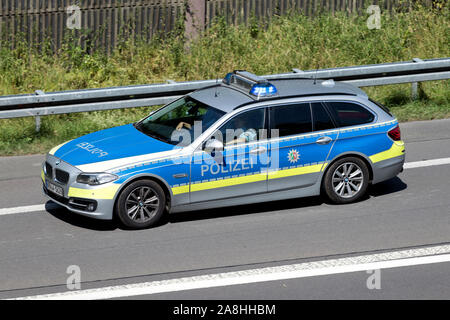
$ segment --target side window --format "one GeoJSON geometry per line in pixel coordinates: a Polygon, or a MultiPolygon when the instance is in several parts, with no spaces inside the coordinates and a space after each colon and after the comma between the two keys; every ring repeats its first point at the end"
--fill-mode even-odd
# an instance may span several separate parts
{"type": "Polygon", "coordinates": [[[374,115],[366,109],[360,105],[354,103],[348,102],[326,102],[330,107],[331,112],[333,113],[337,122],[340,127],[350,126],[368,123],[372,122],[374,119],[374,115]]]}
{"type": "Polygon", "coordinates": [[[260,108],[258,109],[252,110],[238,114],[227,122],[219,129],[213,135],[214,138],[223,141],[225,146],[236,144],[247,143],[267,138],[266,137],[265,132],[265,108],[260,108]]]}
{"type": "Polygon", "coordinates": [[[313,115],[314,127],[314,131],[318,131],[331,129],[335,128],[335,126],[330,116],[322,103],[313,103],[311,104],[313,115]]]}
{"type": "Polygon", "coordinates": [[[307,133],[312,131],[311,112],[309,103],[301,103],[299,104],[292,104],[281,106],[276,106],[271,108],[270,112],[271,130],[278,130],[279,137],[302,134],[303,133],[307,133]]]}

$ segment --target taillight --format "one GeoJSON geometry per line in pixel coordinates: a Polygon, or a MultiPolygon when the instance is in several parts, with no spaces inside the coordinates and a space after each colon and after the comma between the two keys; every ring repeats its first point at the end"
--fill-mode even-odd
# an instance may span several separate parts
{"type": "Polygon", "coordinates": [[[399,126],[397,124],[397,126],[389,131],[388,132],[389,137],[393,140],[396,141],[402,140],[401,139],[401,134],[399,126]]]}

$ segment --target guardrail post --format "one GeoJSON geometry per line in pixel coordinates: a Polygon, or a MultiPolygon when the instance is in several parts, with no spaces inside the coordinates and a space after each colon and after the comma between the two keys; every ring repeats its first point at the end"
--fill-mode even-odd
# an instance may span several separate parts
{"type": "Polygon", "coordinates": [[[414,82],[412,83],[411,84],[411,96],[412,100],[417,100],[418,96],[418,82],[414,82]]]}
{"type": "MultiPolygon", "coordinates": [[[[41,119],[40,115],[36,115],[35,118],[35,129],[36,133],[38,133],[40,132],[41,124],[41,119]]],[[[37,95],[45,95],[45,93],[41,90],[36,90],[35,93],[37,95]]]]}
{"type": "MultiPolygon", "coordinates": [[[[411,85],[411,99],[413,100],[417,100],[419,95],[418,92],[418,91],[420,88],[420,83],[418,82],[412,82],[411,85]]],[[[423,63],[424,61],[422,59],[418,58],[413,58],[412,61],[418,63],[423,63]]]]}
{"type": "Polygon", "coordinates": [[[39,115],[38,115],[36,116],[35,117],[35,129],[36,133],[39,133],[40,131],[41,123],[41,119],[39,115]]]}

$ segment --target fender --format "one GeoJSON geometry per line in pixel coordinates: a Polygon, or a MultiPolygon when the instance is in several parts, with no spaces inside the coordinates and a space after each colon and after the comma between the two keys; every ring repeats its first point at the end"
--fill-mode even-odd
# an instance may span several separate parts
{"type": "Polygon", "coordinates": [[[343,157],[348,156],[358,156],[362,158],[369,164],[368,169],[369,169],[370,181],[373,179],[373,164],[371,160],[370,160],[368,156],[360,152],[354,151],[347,151],[349,152],[344,152],[336,156],[332,159],[326,162],[328,163],[326,167],[322,172],[322,176],[320,179],[322,185],[324,175],[328,169],[334,162],[343,157]]]}
{"type": "Polygon", "coordinates": [[[165,188],[168,192],[169,196],[169,200],[173,198],[173,194],[170,187],[167,183],[161,176],[149,173],[140,173],[130,177],[121,184],[115,195],[113,199],[115,205],[118,197],[124,188],[132,182],[136,180],[138,180],[142,178],[150,178],[157,181],[158,182],[162,183],[165,188]]]}

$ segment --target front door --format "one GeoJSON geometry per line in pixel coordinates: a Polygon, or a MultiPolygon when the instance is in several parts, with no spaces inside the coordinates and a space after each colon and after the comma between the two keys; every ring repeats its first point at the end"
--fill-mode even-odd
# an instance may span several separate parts
{"type": "Polygon", "coordinates": [[[208,151],[203,148],[194,152],[193,159],[191,163],[191,174],[190,197],[191,203],[238,197],[267,192],[267,164],[268,148],[266,136],[266,108],[259,108],[241,112],[230,119],[207,140],[216,139],[223,143],[223,150],[208,151]]]}

